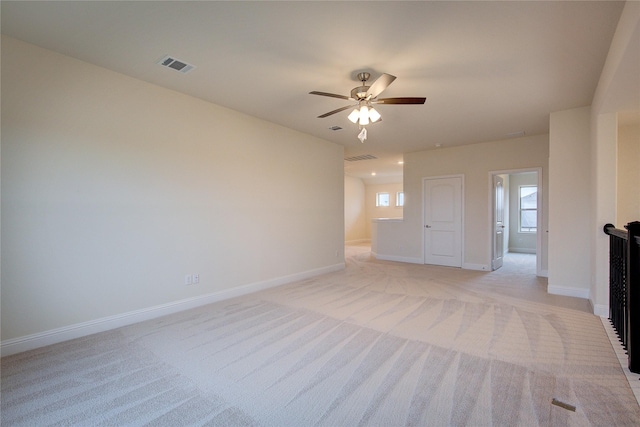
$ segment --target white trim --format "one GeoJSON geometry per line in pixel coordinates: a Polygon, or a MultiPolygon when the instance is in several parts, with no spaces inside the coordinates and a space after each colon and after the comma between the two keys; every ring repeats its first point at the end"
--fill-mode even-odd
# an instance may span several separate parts
{"type": "Polygon", "coordinates": [[[399,262],[409,263],[416,264],[423,264],[423,260],[419,258],[409,257],[405,257],[390,255],[381,255],[371,251],[373,257],[379,260],[399,262]]]}
{"type": "Polygon", "coordinates": [[[589,289],[579,288],[573,288],[557,286],[548,285],[547,292],[550,294],[566,296],[588,299],[589,297],[589,289]]]}
{"type": "Polygon", "coordinates": [[[494,236],[493,229],[493,179],[494,175],[508,175],[522,173],[537,172],[537,183],[539,195],[538,200],[537,230],[535,255],[536,253],[536,276],[548,277],[548,273],[543,273],[542,266],[542,241],[543,219],[544,208],[543,167],[532,167],[530,168],[514,169],[489,171],[489,225],[490,235],[489,242],[490,246],[489,265],[492,265],[493,255],[493,240],[494,236]]]}
{"type": "Polygon", "coordinates": [[[599,304],[593,305],[592,303],[594,315],[602,317],[608,319],[609,315],[609,307],[606,305],[599,304]]]}
{"type": "Polygon", "coordinates": [[[542,270],[536,275],[540,277],[544,277],[548,278],[548,270],[542,270]]]}
{"type": "Polygon", "coordinates": [[[478,264],[468,263],[463,263],[462,268],[468,270],[487,271],[491,271],[491,269],[489,265],[478,264]]]}
{"type": "Polygon", "coordinates": [[[278,286],[345,269],[345,263],[343,262],[325,267],[232,288],[196,297],[190,298],[120,314],[71,325],[42,332],[6,340],[0,342],[0,353],[3,357],[29,350],[125,326],[221,301],[278,286]]]}

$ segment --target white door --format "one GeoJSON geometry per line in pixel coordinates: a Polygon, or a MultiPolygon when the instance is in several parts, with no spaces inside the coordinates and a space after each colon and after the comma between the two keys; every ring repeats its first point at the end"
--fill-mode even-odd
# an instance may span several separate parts
{"type": "Polygon", "coordinates": [[[457,177],[446,178],[424,179],[424,263],[457,267],[461,267],[462,261],[462,177],[457,177]]]}
{"type": "Polygon", "coordinates": [[[505,208],[504,201],[505,196],[504,181],[502,177],[498,175],[494,175],[493,184],[493,237],[492,271],[501,268],[503,264],[504,248],[504,234],[505,224],[504,213],[505,208]]]}

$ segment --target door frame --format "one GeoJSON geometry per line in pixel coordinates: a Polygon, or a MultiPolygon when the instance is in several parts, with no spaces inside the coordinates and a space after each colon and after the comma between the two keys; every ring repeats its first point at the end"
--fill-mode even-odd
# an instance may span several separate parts
{"type": "MultiPolygon", "coordinates": [[[[493,206],[492,217],[492,252],[490,270],[493,271],[502,267],[504,254],[505,224],[504,218],[509,216],[505,214],[505,210],[509,211],[510,203],[505,206],[505,191],[505,181],[502,177],[507,175],[507,184],[509,181],[509,175],[495,174],[494,173],[492,190],[493,194],[492,201],[493,206]],[[501,227],[502,245],[497,244],[498,224],[497,212],[499,211],[498,206],[498,194],[497,187],[498,181],[500,181],[502,194],[501,197],[501,201],[502,219],[500,229],[501,227]],[[498,257],[496,254],[498,246],[499,246],[503,253],[498,257]],[[495,266],[498,264],[499,259],[499,267],[495,266]]],[[[507,230],[507,236],[511,233],[507,230]]],[[[507,221],[506,224],[509,225],[510,221],[507,221]]]]}
{"type": "MultiPolygon", "coordinates": [[[[493,181],[495,175],[506,175],[535,172],[537,173],[538,201],[537,229],[536,238],[536,275],[545,277],[542,268],[542,243],[544,207],[544,191],[543,184],[542,167],[532,167],[530,168],[513,169],[503,170],[489,171],[489,177],[488,181],[489,189],[489,200],[488,205],[489,209],[488,220],[489,230],[493,229],[494,212],[493,199],[493,181]]],[[[490,249],[488,266],[492,266],[494,237],[494,233],[490,231],[489,234],[490,235],[488,245],[490,249]]]]}
{"type": "Polygon", "coordinates": [[[460,178],[461,182],[461,262],[462,268],[464,268],[465,262],[465,183],[464,174],[453,174],[451,175],[443,175],[423,177],[422,182],[421,198],[422,200],[421,223],[421,242],[422,264],[426,264],[425,239],[425,231],[424,233],[425,226],[426,202],[425,197],[426,181],[431,180],[453,178],[460,178]]]}

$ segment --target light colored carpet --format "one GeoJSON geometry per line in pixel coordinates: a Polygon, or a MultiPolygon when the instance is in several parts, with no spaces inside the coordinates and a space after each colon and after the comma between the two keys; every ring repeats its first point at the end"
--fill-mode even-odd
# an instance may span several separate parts
{"type": "Polygon", "coordinates": [[[639,425],[640,409],[619,365],[599,318],[584,311],[584,301],[543,294],[544,282],[517,268],[489,273],[372,260],[366,247],[351,247],[348,253],[346,270],[111,331],[3,358],[2,363],[2,426],[79,425],[147,425],[170,426],[192,425],[341,426],[594,426],[639,425]],[[551,404],[553,397],[575,407],[575,412],[551,404]]]}

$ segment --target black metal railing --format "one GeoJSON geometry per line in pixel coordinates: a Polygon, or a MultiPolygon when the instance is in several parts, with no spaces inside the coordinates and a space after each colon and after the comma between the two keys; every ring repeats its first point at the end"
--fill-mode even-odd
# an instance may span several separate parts
{"type": "Polygon", "coordinates": [[[629,360],[629,368],[632,372],[640,373],[640,222],[631,222],[625,226],[625,230],[617,229],[611,224],[604,225],[604,231],[610,238],[609,263],[610,267],[609,294],[609,318],[627,352],[629,360]]]}

